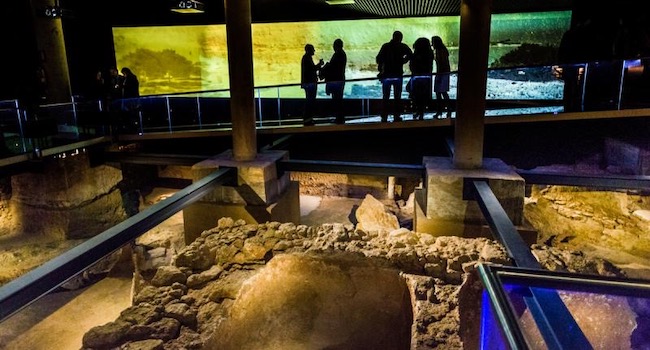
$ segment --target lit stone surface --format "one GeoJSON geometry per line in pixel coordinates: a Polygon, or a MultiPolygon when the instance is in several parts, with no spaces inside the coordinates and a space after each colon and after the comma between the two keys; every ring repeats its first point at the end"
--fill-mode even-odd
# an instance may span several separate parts
{"type": "MultiPolygon", "coordinates": [[[[632,311],[625,297],[616,297],[583,293],[567,292],[560,292],[559,295],[594,349],[632,349],[631,338],[633,332],[637,326],[636,320],[636,313],[632,311]]],[[[529,310],[526,310],[520,320],[526,338],[531,349],[547,349],[529,310]]]]}
{"type": "Polygon", "coordinates": [[[357,229],[365,231],[370,231],[389,232],[398,229],[400,226],[397,218],[394,214],[390,213],[382,203],[371,195],[367,194],[356,211],[355,215],[358,222],[357,229]]]}
{"type": "Polygon", "coordinates": [[[366,260],[351,256],[329,257],[287,254],[275,258],[257,275],[246,282],[231,309],[229,318],[221,323],[208,347],[212,349],[267,349],[271,350],[336,348],[341,349],[410,349],[410,330],[412,319],[410,302],[405,282],[401,279],[397,270],[379,267],[366,260]]]}
{"type": "MultiPolygon", "coordinates": [[[[476,265],[483,262],[509,265],[504,248],[485,238],[438,237],[402,229],[383,234],[362,231],[339,223],[310,226],[276,222],[248,224],[242,220],[221,218],[217,227],[203,232],[200,237],[179,252],[172,265],[187,276],[186,285],[169,278],[170,285],[155,286],[151,285],[136,286],[133,307],[113,322],[123,325],[129,315],[150,315],[149,321],[133,324],[121,334],[112,334],[110,324],[91,330],[88,334],[101,334],[103,340],[84,337],[84,348],[95,349],[88,344],[101,344],[105,348],[118,348],[134,342],[165,337],[165,348],[194,349],[400,349],[477,349],[481,285],[475,273],[476,265]],[[389,325],[394,334],[383,331],[389,325]],[[396,345],[385,347],[378,342],[396,345]]],[[[545,267],[556,261],[558,270],[597,273],[599,264],[552,248],[532,247],[545,267]]]]}

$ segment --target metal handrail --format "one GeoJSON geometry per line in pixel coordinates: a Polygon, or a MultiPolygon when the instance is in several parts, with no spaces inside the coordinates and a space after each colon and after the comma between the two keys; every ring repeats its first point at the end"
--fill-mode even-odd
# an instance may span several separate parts
{"type": "Polygon", "coordinates": [[[212,189],[216,185],[236,180],[236,168],[221,168],[191,185],[162,201],[157,203],[111,228],[91,238],[66,252],[10,282],[0,288],[0,323],[22,309],[118,249],[167,219],[188,205],[198,200],[212,189]]]}

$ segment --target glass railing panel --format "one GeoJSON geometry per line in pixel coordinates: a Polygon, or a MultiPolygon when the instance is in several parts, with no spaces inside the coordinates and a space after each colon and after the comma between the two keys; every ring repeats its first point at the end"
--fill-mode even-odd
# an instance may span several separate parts
{"type": "MultiPolygon", "coordinates": [[[[650,296],[642,297],[632,297],[625,295],[617,295],[604,288],[598,292],[573,290],[569,290],[561,288],[535,288],[539,292],[557,292],[571,314],[594,349],[640,349],[641,344],[647,346],[650,342],[650,334],[643,334],[644,327],[638,323],[650,322],[644,314],[644,308],[650,307],[650,296]]],[[[540,331],[540,327],[535,321],[529,309],[523,309],[519,315],[518,322],[531,349],[549,349],[540,331]]],[[[529,288],[524,288],[520,285],[505,285],[511,305],[523,305],[523,299],[528,296],[529,288]]]]}
{"type": "Polygon", "coordinates": [[[99,99],[87,98],[80,96],[75,96],[73,100],[75,106],[76,120],[80,139],[105,135],[110,134],[109,126],[110,122],[109,113],[105,104],[105,101],[99,99]]]}
{"type": "Polygon", "coordinates": [[[8,100],[6,101],[0,101],[0,154],[7,156],[23,153],[27,151],[27,146],[23,137],[22,111],[19,109],[18,100],[8,100]]]}
{"type": "Polygon", "coordinates": [[[564,91],[564,83],[559,76],[558,67],[550,66],[537,66],[535,67],[519,67],[488,70],[486,97],[486,116],[535,114],[544,113],[556,113],[564,111],[562,103],[564,91]]]}
{"type": "Polygon", "coordinates": [[[124,123],[129,128],[146,132],[169,132],[171,123],[170,118],[169,101],[168,97],[162,96],[148,96],[140,98],[126,99],[122,100],[122,117],[126,119],[124,123]]]}
{"type": "MultiPolygon", "coordinates": [[[[650,345],[650,311],[650,281],[536,270],[497,266],[492,266],[487,268],[481,267],[480,271],[483,282],[489,292],[491,304],[495,308],[489,310],[492,315],[499,315],[499,324],[506,337],[515,343],[520,339],[531,349],[572,348],[617,349],[642,349],[650,345]],[[556,295],[560,304],[552,307],[544,303],[549,301],[546,296],[556,295]],[[558,312],[559,308],[565,308],[569,313],[558,312]]],[[[483,325],[491,321],[490,317],[481,321],[483,325]]],[[[483,317],[490,316],[483,313],[483,317]]]]}
{"type": "Polygon", "coordinates": [[[191,95],[180,95],[178,96],[171,96],[168,98],[169,112],[171,119],[171,127],[173,131],[191,130],[200,129],[202,122],[200,119],[200,111],[199,102],[195,96],[191,95]]]}
{"type": "Polygon", "coordinates": [[[650,68],[646,69],[650,63],[650,58],[640,58],[636,59],[625,60],[622,67],[623,73],[620,95],[620,109],[650,108],[650,68]]]}
{"type": "Polygon", "coordinates": [[[482,294],[481,305],[481,323],[479,343],[480,345],[480,349],[501,350],[507,350],[511,349],[504,335],[503,329],[499,325],[496,315],[496,310],[490,301],[488,293],[484,291],[482,294]]]}
{"type": "Polygon", "coordinates": [[[70,102],[68,103],[61,103],[45,105],[41,105],[39,109],[30,119],[28,115],[28,123],[33,122],[39,127],[43,127],[46,128],[51,127],[50,123],[54,123],[56,132],[53,133],[59,138],[76,138],[78,134],[77,121],[77,112],[75,102],[70,102]]]}
{"type": "Polygon", "coordinates": [[[231,126],[230,106],[230,102],[228,97],[216,95],[211,93],[207,94],[199,94],[199,104],[201,120],[200,129],[213,129],[226,128],[231,126]]]}
{"type": "MultiPolygon", "coordinates": [[[[279,108],[279,117],[278,124],[285,125],[295,125],[302,124],[303,120],[305,96],[304,90],[298,85],[292,85],[288,86],[284,86],[278,87],[275,93],[280,100],[278,110],[279,108]]],[[[269,89],[269,94],[272,94],[273,88],[269,89]]],[[[318,98],[318,92],[317,94],[317,100],[318,98]]]]}

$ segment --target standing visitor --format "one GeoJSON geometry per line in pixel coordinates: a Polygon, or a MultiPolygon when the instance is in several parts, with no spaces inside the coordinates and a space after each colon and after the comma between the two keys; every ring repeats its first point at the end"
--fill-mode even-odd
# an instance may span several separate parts
{"type": "Polygon", "coordinates": [[[442,116],[443,111],[447,112],[448,117],[451,113],[449,103],[449,97],[448,92],[450,88],[450,74],[449,51],[439,36],[434,36],[432,39],[432,45],[435,55],[436,69],[436,73],[434,81],[434,91],[436,94],[437,109],[436,118],[447,118],[442,116]]]}
{"type": "Polygon", "coordinates": [[[402,120],[401,116],[402,110],[401,98],[403,82],[403,65],[409,62],[412,56],[412,52],[408,45],[402,43],[403,35],[400,31],[395,31],[390,41],[382,45],[380,50],[376,57],[379,72],[378,77],[382,84],[382,100],[381,121],[386,123],[390,108],[394,116],[393,121],[396,122],[402,120]],[[391,89],[392,89],[394,98],[391,107],[390,98],[391,89]]]}

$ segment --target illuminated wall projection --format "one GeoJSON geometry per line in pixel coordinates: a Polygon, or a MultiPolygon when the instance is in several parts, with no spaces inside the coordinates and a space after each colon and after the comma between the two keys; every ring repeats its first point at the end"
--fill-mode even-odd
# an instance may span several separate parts
{"type": "MultiPolygon", "coordinates": [[[[255,86],[262,86],[298,83],[300,78],[300,62],[306,42],[313,44],[316,49],[315,59],[323,58],[327,62],[333,53],[332,42],[337,38],[342,38],[348,56],[347,79],[375,78],[377,73],[375,57],[382,44],[390,40],[393,31],[400,30],[404,35],[404,42],[410,45],[419,37],[441,36],[450,50],[452,71],[457,68],[459,26],[459,16],[437,17],[280,23],[264,23],[252,24],[255,86]]],[[[120,27],[113,28],[116,59],[119,68],[128,67],[140,78],[142,95],[201,91],[228,88],[228,70],[225,25],[204,25],[198,26],[120,27]]],[[[492,16],[490,65],[507,53],[517,49],[523,44],[535,44],[556,49],[563,33],[569,27],[571,12],[552,12],[517,14],[496,14],[492,16]]],[[[303,97],[303,92],[298,88],[283,88],[282,97],[303,97]]],[[[278,93],[276,89],[267,89],[270,96],[278,93]]],[[[351,90],[346,89],[346,95],[356,93],[351,90]]]]}

